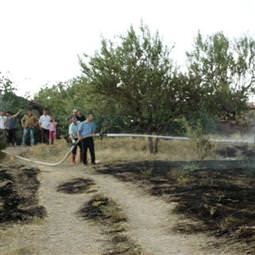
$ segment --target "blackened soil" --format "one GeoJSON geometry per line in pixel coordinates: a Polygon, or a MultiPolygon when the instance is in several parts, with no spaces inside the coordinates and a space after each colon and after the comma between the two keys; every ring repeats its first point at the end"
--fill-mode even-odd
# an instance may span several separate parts
{"type": "Polygon", "coordinates": [[[227,236],[231,242],[238,242],[247,244],[247,249],[246,254],[254,254],[255,246],[255,169],[228,169],[222,170],[198,169],[191,165],[189,169],[179,169],[164,161],[144,161],[146,162],[122,163],[115,165],[108,165],[98,170],[101,173],[113,175],[123,181],[131,181],[143,187],[153,195],[158,196],[163,196],[170,202],[177,202],[176,212],[194,220],[197,224],[191,224],[188,226],[177,225],[176,230],[188,233],[203,232],[209,232],[216,236],[227,236]]]}
{"type": "Polygon", "coordinates": [[[46,211],[44,207],[38,205],[38,191],[40,183],[37,178],[38,172],[39,174],[39,169],[30,167],[26,167],[22,165],[0,165],[0,223],[6,222],[25,221],[30,220],[36,217],[42,218],[46,216],[46,211]]]}
{"type": "Polygon", "coordinates": [[[227,146],[227,147],[216,150],[216,154],[221,156],[224,157],[232,158],[241,157],[249,158],[254,159],[255,157],[255,150],[251,146],[245,145],[237,145],[235,146],[227,146]]]}
{"type": "Polygon", "coordinates": [[[100,225],[103,233],[110,237],[108,245],[105,248],[105,253],[102,255],[115,255],[119,254],[128,255],[137,255],[141,254],[140,248],[136,245],[134,241],[127,236],[126,232],[127,230],[125,225],[122,225],[127,222],[127,218],[118,205],[111,199],[107,197],[100,195],[95,195],[92,199],[85,203],[78,213],[82,217],[89,220],[92,220],[100,225]]]}
{"type": "Polygon", "coordinates": [[[57,189],[58,192],[62,192],[70,194],[75,194],[86,193],[84,192],[91,193],[96,191],[91,189],[95,184],[96,183],[92,180],[91,179],[75,178],[58,186],[57,189]]]}

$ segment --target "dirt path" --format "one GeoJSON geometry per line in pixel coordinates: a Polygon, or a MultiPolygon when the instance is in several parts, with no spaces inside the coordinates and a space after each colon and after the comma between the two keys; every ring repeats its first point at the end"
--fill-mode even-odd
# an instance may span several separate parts
{"type": "Polygon", "coordinates": [[[172,211],[175,204],[169,204],[159,198],[156,198],[146,194],[134,184],[121,182],[113,177],[104,175],[97,174],[94,170],[85,171],[82,166],[76,167],[70,167],[66,165],[57,168],[41,167],[42,171],[41,175],[40,204],[46,207],[49,216],[41,223],[25,225],[24,226],[16,225],[11,229],[6,230],[10,235],[5,238],[4,242],[0,246],[0,251],[9,250],[5,253],[0,253],[8,255],[16,254],[65,255],[96,255],[103,254],[103,250],[104,242],[106,237],[101,235],[99,229],[94,225],[80,219],[75,214],[84,202],[91,197],[87,194],[82,194],[70,195],[62,193],[56,191],[56,187],[60,184],[73,178],[88,177],[95,181],[98,192],[112,198],[119,204],[128,218],[129,229],[128,233],[142,248],[145,255],[212,255],[223,255],[234,254],[223,249],[207,248],[210,244],[217,243],[215,239],[202,234],[186,235],[177,233],[172,230],[179,218],[172,211]],[[13,245],[7,245],[11,241],[13,245]]]}
{"type": "Polygon", "coordinates": [[[161,255],[175,255],[179,254],[184,255],[205,255],[234,254],[220,249],[208,249],[208,245],[216,242],[215,238],[210,238],[203,234],[185,235],[174,232],[172,230],[178,220],[178,216],[171,212],[174,208],[174,204],[168,204],[159,198],[155,198],[146,194],[135,185],[128,183],[122,183],[116,179],[110,176],[94,175],[92,177],[98,185],[98,189],[106,195],[113,198],[116,202],[120,204],[123,210],[128,216],[130,228],[129,234],[141,245],[146,254],[161,255]]]}
{"type": "Polygon", "coordinates": [[[1,255],[5,254],[12,255],[16,254],[23,255],[34,255],[38,254],[43,255],[99,255],[103,253],[103,238],[99,230],[96,226],[82,220],[77,217],[76,213],[82,205],[90,196],[86,194],[69,195],[56,191],[57,186],[61,183],[76,177],[82,176],[82,172],[76,171],[71,168],[59,169],[55,168],[53,169],[41,167],[42,171],[40,178],[41,184],[39,198],[40,196],[40,204],[44,206],[47,210],[48,215],[45,220],[26,225],[16,225],[1,232],[5,237],[0,246],[1,255]]]}

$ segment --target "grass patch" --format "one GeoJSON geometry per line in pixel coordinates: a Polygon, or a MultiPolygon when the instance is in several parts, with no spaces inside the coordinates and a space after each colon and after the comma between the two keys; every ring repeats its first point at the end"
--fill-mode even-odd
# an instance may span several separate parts
{"type": "MultiPolygon", "coordinates": [[[[189,141],[174,141],[160,140],[159,145],[159,152],[156,154],[149,154],[147,147],[147,139],[143,138],[106,138],[102,140],[95,138],[96,157],[103,163],[111,163],[121,161],[131,161],[154,160],[190,161],[199,160],[199,156],[194,148],[194,145],[189,141]]],[[[65,154],[70,148],[64,139],[56,141],[54,145],[39,144],[35,146],[26,148],[26,150],[21,154],[26,157],[38,159],[51,162],[55,162],[63,158],[65,154]]],[[[255,154],[254,150],[251,146],[241,145],[214,144],[214,145],[208,154],[205,159],[210,160],[229,158],[248,159],[255,158],[255,154]]],[[[76,158],[80,158],[78,154],[76,158]]]]}

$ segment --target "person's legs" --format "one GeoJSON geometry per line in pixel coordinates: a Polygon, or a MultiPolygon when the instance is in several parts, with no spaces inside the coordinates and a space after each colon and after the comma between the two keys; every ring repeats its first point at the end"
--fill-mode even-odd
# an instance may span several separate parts
{"type": "Polygon", "coordinates": [[[26,140],[28,132],[28,128],[24,128],[23,131],[22,141],[22,145],[26,145],[26,140]]]}
{"type": "Polygon", "coordinates": [[[49,131],[49,144],[53,144],[54,142],[54,131],[49,131]]]}
{"type": "Polygon", "coordinates": [[[84,165],[87,165],[87,155],[88,143],[87,139],[84,139],[82,142],[82,160],[84,165]]]}
{"type": "Polygon", "coordinates": [[[7,140],[8,144],[12,144],[12,134],[11,129],[8,129],[7,132],[7,140]]]}
{"type": "Polygon", "coordinates": [[[89,140],[89,141],[88,145],[90,153],[91,161],[92,164],[95,164],[95,152],[94,145],[94,141],[92,137],[88,138],[89,140]]]}
{"type": "Polygon", "coordinates": [[[72,163],[75,163],[77,151],[77,147],[76,145],[72,151],[72,163]]]}
{"type": "Polygon", "coordinates": [[[43,129],[43,142],[47,144],[49,144],[49,130],[45,129],[43,129]]]}
{"type": "Polygon", "coordinates": [[[32,128],[29,129],[30,138],[30,142],[31,146],[35,145],[34,134],[34,129],[32,128]]]}
{"type": "Polygon", "coordinates": [[[83,162],[83,157],[82,146],[82,142],[81,140],[78,144],[80,156],[80,162],[83,162]]]}
{"type": "Polygon", "coordinates": [[[16,129],[9,129],[8,132],[8,141],[11,145],[15,146],[16,142],[16,129]]]}
{"type": "Polygon", "coordinates": [[[14,129],[16,128],[12,129],[12,145],[15,146],[17,141],[16,134],[16,129],[14,129]]]}

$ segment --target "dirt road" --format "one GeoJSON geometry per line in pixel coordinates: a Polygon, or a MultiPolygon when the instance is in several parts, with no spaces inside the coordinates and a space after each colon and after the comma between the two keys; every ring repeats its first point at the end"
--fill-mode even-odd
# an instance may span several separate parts
{"type": "Polygon", "coordinates": [[[92,194],[65,194],[57,191],[57,186],[62,183],[70,180],[74,178],[89,178],[94,180],[96,184],[96,188],[99,193],[111,198],[119,204],[128,219],[128,233],[141,247],[143,254],[164,255],[172,254],[191,255],[208,255],[233,254],[223,249],[207,248],[216,242],[215,238],[210,238],[202,234],[186,235],[177,233],[172,230],[179,219],[177,215],[172,212],[174,208],[174,204],[169,204],[162,200],[145,194],[142,190],[132,184],[123,183],[113,177],[97,174],[95,169],[84,170],[84,166],[72,167],[67,164],[58,168],[40,167],[42,171],[40,178],[41,182],[40,193],[40,204],[46,208],[49,216],[44,220],[26,225],[17,225],[0,230],[1,240],[0,253],[4,255],[24,254],[57,255],[82,255],[86,254],[91,255],[103,254],[105,244],[108,240],[108,237],[102,234],[96,225],[80,219],[76,213],[85,201],[91,198],[92,194]]]}

